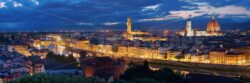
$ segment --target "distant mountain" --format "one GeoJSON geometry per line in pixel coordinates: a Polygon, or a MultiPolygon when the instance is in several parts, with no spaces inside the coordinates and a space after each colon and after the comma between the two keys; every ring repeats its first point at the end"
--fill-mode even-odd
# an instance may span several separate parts
{"type": "MultiPolygon", "coordinates": [[[[186,21],[188,20],[183,20],[179,21],[171,21],[159,22],[155,22],[133,23],[132,25],[132,29],[135,30],[143,30],[141,31],[148,30],[176,30],[178,31],[185,27],[186,21]]],[[[244,22],[237,22],[230,19],[220,19],[218,21],[220,25],[222,30],[241,29],[239,30],[250,30],[250,21],[244,22]]],[[[193,28],[195,28],[201,30],[206,30],[209,19],[192,19],[192,24],[193,28]]],[[[120,30],[126,30],[126,26],[125,23],[121,24],[112,26],[103,26],[102,29],[120,30]]]]}
{"type": "MultiPolygon", "coordinates": [[[[234,29],[245,30],[250,30],[250,21],[243,22],[239,22],[229,19],[222,19],[218,20],[218,21],[220,25],[222,30],[230,30],[234,29]]],[[[210,21],[206,19],[193,19],[192,22],[192,27],[200,30],[206,30],[208,22],[210,21]]],[[[178,22],[172,23],[168,25],[167,24],[161,27],[157,27],[160,28],[164,29],[164,28],[172,30],[179,30],[185,27],[186,21],[187,20],[182,20],[184,21],[180,21],[178,22]]]]}
{"type": "Polygon", "coordinates": [[[233,29],[246,30],[250,30],[250,21],[246,21],[248,22],[240,23],[227,23],[221,24],[222,29],[228,30],[233,29]]]}
{"type": "MultiPolygon", "coordinates": [[[[143,22],[133,23],[132,26],[133,30],[167,30],[180,30],[185,27],[186,21],[188,20],[181,20],[177,21],[173,20],[171,21],[155,22],[143,22]]],[[[224,30],[236,29],[245,30],[249,30],[250,28],[250,21],[245,22],[241,22],[235,21],[231,19],[219,19],[216,21],[218,21],[223,31],[224,30]]],[[[210,20],[209,18],[193,18],[195,19],[191,19],[193,28],[195,28],[201,30],[206,30],[207,25],[210,20]]],[[[109,29],[113,29],[126,30],[126,25],[124,24],[120,24],[118,25],[113,26],[109,26],[108,25],[109,29]]]]}

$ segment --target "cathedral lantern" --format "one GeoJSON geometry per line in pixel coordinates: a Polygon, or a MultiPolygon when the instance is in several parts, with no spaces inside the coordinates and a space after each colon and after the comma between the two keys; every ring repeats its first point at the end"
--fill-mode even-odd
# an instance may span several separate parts
{"type": "Polygon", "coordinates": [[[215,33],[220,32],[220,26],[218,22],[216,20],[214,16],[213,15],[212,20],[210,20],[207,26],[207,32],[211,33],[215,33]]]}

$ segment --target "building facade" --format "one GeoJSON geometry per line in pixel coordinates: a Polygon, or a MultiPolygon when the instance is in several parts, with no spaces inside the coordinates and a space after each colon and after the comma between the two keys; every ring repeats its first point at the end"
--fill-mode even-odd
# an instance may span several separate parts
{"type": "Polygon", "coordinates": [[[214,16],[212,18],[207,25],[207,30],[205,31],[200,31],[196,29],[192,29],[192,23],[191,21],[187,21],[185,28],[180,32],[178,33],[182,36],[222,36],[223,34],[221,32],[220,26],[218,22],[216,20],[214,16]]]}
{"type": "Polygon", "coordinates": [[[224,51],[220,50],[222,51],[211,51],[209,54],[209,59],[210,63],[216,64],[220,64],[235,65],[246,65],[246,55],[241,53],[230,52],[224,51]]]}
{"type": "Polygon", "coordinates": [[[8,51],[10,52],[14,52],[15,51],[26,56],[31,56],[31,53],[29,52],[28,45],[24,44],[9,44],[8,47],[8,51]]]}

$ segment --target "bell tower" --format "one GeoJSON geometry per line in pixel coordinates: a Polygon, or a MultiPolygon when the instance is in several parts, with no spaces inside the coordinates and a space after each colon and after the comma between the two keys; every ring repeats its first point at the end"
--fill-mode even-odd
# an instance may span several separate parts
{"type": "Polygon", "coordinates": [[[129,35],[132,31],[131,28],[132,24],[131,19],[129,16],[127,19],[127,32],[129,35]]]}

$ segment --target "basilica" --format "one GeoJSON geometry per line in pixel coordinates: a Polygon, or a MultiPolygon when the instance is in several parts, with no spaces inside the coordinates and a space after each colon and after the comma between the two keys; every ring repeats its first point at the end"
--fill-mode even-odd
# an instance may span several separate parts
{"type": "Polygon", "coordinates": [[[206,31],[200,31],[196,29],[192,29],[192,23],[191,21],[187,21],[185,28],[180,32],[178,33],[182,36],[222,36],[223,34],[221,31],[219,23],[217,22],[214,16],[212,18],[207,25],[207,27],[206,31]]]}

